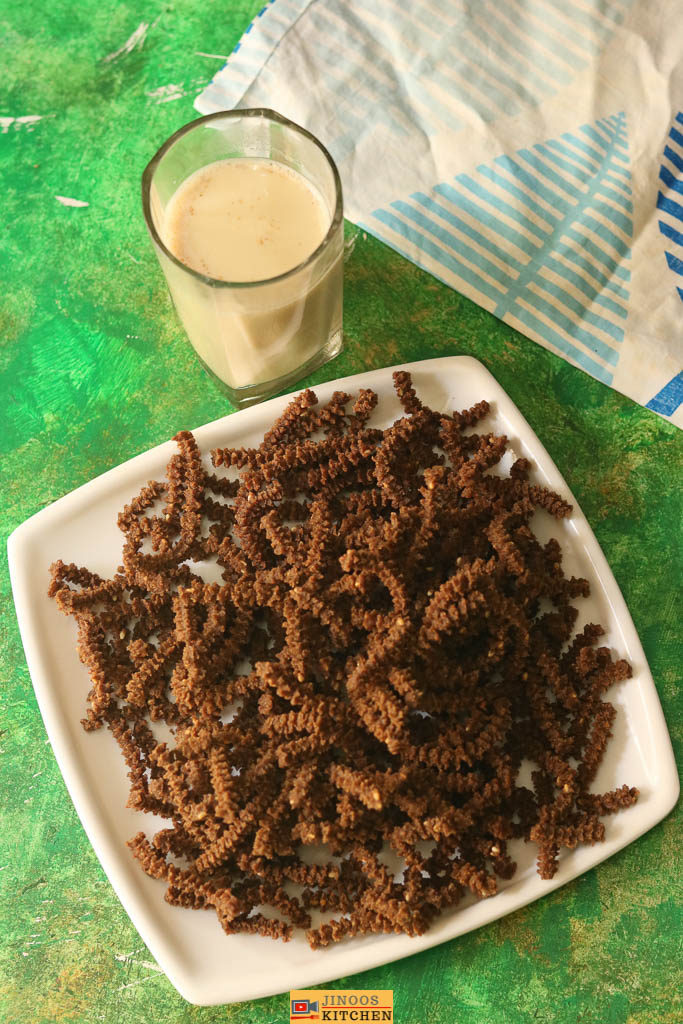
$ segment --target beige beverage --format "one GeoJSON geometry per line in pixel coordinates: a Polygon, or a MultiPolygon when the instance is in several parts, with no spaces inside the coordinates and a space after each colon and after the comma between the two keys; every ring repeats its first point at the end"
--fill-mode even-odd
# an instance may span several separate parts
{"type": "Polygon", "coordinates": [[[307,259],[322,242],[329,227],[331,217],[319,192],[297,171],[271,160],[238,158],[216,162],[194,173],[177,190],[166,208],[164,230],[166,243],[173,253],[186,264],[208,276],[230,282],[252,282],[276,277],[292,269],[307,259]]]}
{"type": "Polygon", "coordinates": [[[333,214],[318,189],[298,171],[274,160],[244,158],[220,160],[206,165],[186,178],[167,202],[159,226],[162,242],[177,259],[209,281],[189,276],[174,264],[164,267],[175,305],[196,351],[209,369],[234,390],[287,376],[311,360],[335,331],[341,333],[341,253],[324,264],[309,260],[327,237],[333,214]]]}

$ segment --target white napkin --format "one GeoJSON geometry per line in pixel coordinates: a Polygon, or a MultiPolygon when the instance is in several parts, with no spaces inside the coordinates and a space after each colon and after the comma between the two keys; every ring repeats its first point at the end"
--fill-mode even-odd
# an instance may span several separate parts
{"type": "Polygon", "coordinates": [[[347,217],[529,337],[647,407],[683,427],[683,17],[679,0],[273,0],[258,15],[225,66],[195,102],[201,113],[237,107],[270,106],[315,133],[332,152],[341,172],[347,217]]]}

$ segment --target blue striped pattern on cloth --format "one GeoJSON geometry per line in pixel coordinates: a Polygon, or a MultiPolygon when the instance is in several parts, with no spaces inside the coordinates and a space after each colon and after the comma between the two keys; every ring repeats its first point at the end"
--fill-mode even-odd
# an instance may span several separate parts
{"type": "Polygon", "coordinates": [[[664,416],[671,416],[683,402],[683,372],[680,372],[671,380],[647,403],[646,408],[650,409],[664,416]]]}
{"type": "Polygon", "coordinates": [[[317,58],[315,84],[318,108],[332,111],[342,131],[325,140],[339,162],[352,152],[359,138],[384,123],[395,137],[414,140],[417,125],[420,133],[458,132],[472,123],[472,114],[487,124],[502,116],[512,116],[549,98],[589,65],[622,21],[634,0],[604,0],[591,10],[575,0],[512,0],[502,5],[496,0],[448,0],[412,0],[408,10],[403,0],[270,0],[247,30],[230,59],[200,97],[203,112],[237,106],[248,89],[250,105],[271,104],[278,94],[286,107],[288,84],[274,76],[267,62],[289,30],[296,25],[299,35],[287,41],[295,49],[310,39],[317,58]],[[420,43],[416,54],[416,32],[420,43]]]}
{"type": "Polygon", "coordinates": [[[553,140],[501,156],[470,174],[461,174],[426,193],[418,192],[375,211],[363,227],[524,333],[564,356],[606,384],[611,384],[624,336],[629,293],[632,211],[626,119],[623,112],[580,127],[553,140]]]}
{"type": "Polygon", "coordinates": [[[201,110],[205,112],[229,109],[237,105],[246,90],[259,73],[274,50],[310,4],[312,0],[268,0],[251,23],[229,57],[228,62],[214,78],[202,95],[201,110]]]}
{"type": "Polygon", "coordinates": [[[337,161],[344,184],[345,212],[351,220],[521,332],[599,379],[683,426],[683,409],[669,385],[680,369],[680,316],[683,297],[683,35],[661,32],[674,0],[510,0],[268,0],[227,62],[194,104],[203,113],[243,106],[271,106],[320,137],[337,161]]]}
{"type": "MultiPolygon", "coordinates": [[[[669,268],[678,278],[676,285],[679,296],[683,302],[683,112],[678,112],[670,130],[664,150],[662,163],[659,170],[659,177],[663,190],[658,191],[657,208],[663,216],[659,221],[659,230],[668,240],[665,256],[669,268]]],[[[660,396],[655,396],[654,402],[660,396]]]]}

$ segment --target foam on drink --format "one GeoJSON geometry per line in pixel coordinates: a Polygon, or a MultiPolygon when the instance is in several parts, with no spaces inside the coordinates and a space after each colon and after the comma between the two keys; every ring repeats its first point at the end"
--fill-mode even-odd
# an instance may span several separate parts
{"type": "Polygon", "coordinates": [[[275,277],[292,269],[307,259],[321,243],[329,227],[331,216],[318,190],[298,172],[272,160],[239,158],[215,162],[194,173],[177,190],[166,208],[164,231],[166,244],[176,256],[189,266],[212,278],[234,282],[260,281],[275,277]]]}

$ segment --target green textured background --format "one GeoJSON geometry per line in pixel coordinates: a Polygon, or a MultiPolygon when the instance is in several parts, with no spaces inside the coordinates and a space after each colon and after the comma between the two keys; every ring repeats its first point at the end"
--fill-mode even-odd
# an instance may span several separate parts
{"type": "MultiPolygon", "coordinates": [[[[99,3],[95,0],[26,4],[0,0],[0,117],[42,116],[34,125],[14,121],[0,137],[0,361],[1,531],[4,537],[27,517],[92,477],[174,434],[225,414],[230,409],[196,361],[175,320],[141,219],[138,178],[148,158],[172,131],[195,116],[193,99],[222,63],[204,54],[228,54],[262,0],[99,3]],[[143,21],[150,26],[144,46],[107,61],[143,21]],[[54,196],[82,199],[89,207],[65,208],[54,196]]],[[[350,225],[354,245],[346,267],[345,352],[306,383],[417,358],[470,353],[483,361],[517,403],[554,458],[592,524],[626,598],[652,668],[673,738],[680,754],[679,639],[681,434],[672,426],[538,347],[350,225]]],[[[231,1022],[274,1024],[287,1020],[287,997],[203,1010],[186,1004],[159,972],[103,875],[67,796],[37,709],[14,617],[3,543],[1,558],[0,683],[0,1023],[5,1024],[231,1022]]],[[[336,987],[393,988],[399,1024],[558,1022],[562,1024],[667,1024],[682,1019],[676,991],[680,978],[680,817],[678,812],[597,869],[512,916],[428,952],[336,983],[336,987]]]]}

